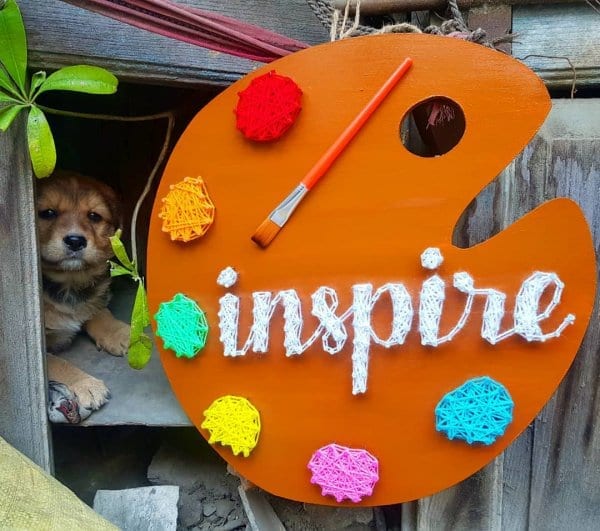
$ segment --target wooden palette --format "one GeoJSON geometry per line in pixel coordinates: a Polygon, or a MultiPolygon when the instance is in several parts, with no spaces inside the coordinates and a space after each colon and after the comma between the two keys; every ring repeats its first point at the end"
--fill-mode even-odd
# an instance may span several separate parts
{"type": "MultiPolygon", "coordinates": [[[[363,498],[361,505],[382,505],[417,499],[448,487],[476,472],[504,450],[527,426],[554,392],[573,360],[586,329],[595,293],[595,254],[587,224],[579,208],[567,198],[547,202],[493,238],[468,250],[451,245],[454,226],[468,204],[528,143],[547,115],[551,103],[542,82],[526,67],[506,55],[454,39],[421,35],[389,35],[353,39],[311,48],[269,64],[234,84],[198,113],[177,144],[160,183],[152,217],[148,259],[148,283],[151,314],[178,292],[194,299],[206,313],[210,328],[206,347],[193,359],[177,359],[172,351],[161,349],[162,363],[183,409],[198,428],[203,421],[205,408],[222,395],[245,396],[260,411],[262,428],[258,445],[247,458],[217,444],[215,448],[240,474],[275,495],[311,503],[338,504],[310,482],[308,463],[315,449],[331,443],[366,449],[379,460],[379,480],[371,496],[363,498]],[[283,315],[279,310],[272,319],[269,351],[225,358],[218,329],[219,298],[229,291],[241,298],[240,343],[245,341],[252,322],[252,292],[296,289],[304,305],[305,337],[317,326],[310,312],[311,294],[321,285],[336,289],[342,310],[352,303],[352,285],[369,281],[376,288],[390,281],[406,285],[416,310],[422,282],[434,273],[421,267],[420,256],[426,247],[439,247],[445,260],[437,272],[448,286],[440,330],[447,331],[456,323],[465,305],[465,295],[452,288],[452,274],[466,270],[478,286],[494,288],[507,293],[507,313],[502,327],[511,327],[514,301],[522,282],[535,271],[555,272],[566,285],[559,305],[541,325],[544,331],[555,330],[569,312],[577,318],[558,338],[529,343],[517,335],[493,346],[480,337],[483,300],[477,298],[466,326],[451,342],[434,348],[421,346],[416,315],[405,344],[388,349],[371,344],[367,393],[352,395],[352,326],[347,322],[350,338],[343,350],[334,356],[324,352],[319,341],[301,356],[286,357],[283,342],[283,315]],[[514,417],[505,434],[489,446],[449,440],[435,430],[434,407],[446,393],[477,376],[488,376],[504,384],[515,402],[514,417]],[[260,249],[249,239],[258,225],[298,182],[401,61],[409,55],[415,63],[266,250],[260,249]],[[245,139],[234,126],[237,95],[253,78],[273,69],[293,79],[303,91],[302,111],[293,127],[277,142],[257,144],[245,139]],[[417,104],[436,95],[452,99],[464,112],[467,127],[459,145],[441,157],[421,158],[409,152],[400,141],[399,126],[406,113],[417,104]],[[214,224],[203,238],[188,243],[174,242],[162,230],[158,212],[171,184],[202,175],[217,212],[214,224]],[[217,276],[227,265],[238,270],[239,280],[230,290],[216,284],[217,276]]],[[[390,332],[391,306],[384,296],[373,312],[374,327],[383,337],[390,332]]]]}

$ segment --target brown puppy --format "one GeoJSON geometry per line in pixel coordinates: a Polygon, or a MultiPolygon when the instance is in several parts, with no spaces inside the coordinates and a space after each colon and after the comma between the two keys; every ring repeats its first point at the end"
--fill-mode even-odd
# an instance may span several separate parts
{"type": "MultiPolygon", "coordinates": [[[[125,355],[129,342],[129,325],[114,318],[107,308],[110,296],[110,282],[107,261],[113,255],[109,239],[121,224],[120,206],[115,192],[104,184],[87,177],[71,173],[59,173],[38,183],[36,201],[43,284],[43,296],[47,352],[56,353],[68,347],[77,333],[83,328],[100,348],[114,355],[125,355]]],[[[62,359],[48,355],[48,371],[50,379],[65,385],[74,393],[81,408],[89,412],[102,406],[108,399],[109,393],[105,385],[62,359]]]]}

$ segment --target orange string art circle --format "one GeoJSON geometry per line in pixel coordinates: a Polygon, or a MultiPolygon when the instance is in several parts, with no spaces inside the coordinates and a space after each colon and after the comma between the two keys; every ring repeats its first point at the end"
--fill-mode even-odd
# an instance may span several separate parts
{"type": "Polygon", "coordinates": [[[163,221],[162,231],[169,233],[172,240],[187,242],[202,236],[206,233],[214,221],[215,207],[209,196],[204,182],[201,177],[193,178],[187,177],[182,181],[171,186],[169,192],[163,200],[163,204],[159,216],[163,221]]]}

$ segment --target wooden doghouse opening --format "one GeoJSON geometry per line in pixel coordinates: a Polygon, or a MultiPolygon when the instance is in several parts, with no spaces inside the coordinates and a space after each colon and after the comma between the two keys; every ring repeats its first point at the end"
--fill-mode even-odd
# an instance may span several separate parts
{"type": "MultiPolygon", "coordinates": [[[[167,129],[167,120],[163,118],[139,121],[127,121],[67,116],[49,113],[48,117],[55,139],[58,157],[57,168],[75,171],[103,181],[113,187],[123,199],[124,223],[122,240],[131,253],[131,217],[137,201],[144,188],[162,149],[167,129]]],[[[151,361],[143,370],[137,371],[128,366],[127,359],[99,351],[89,337],[82,332],[76,339],[71,347],[60,355],[91,375],[104,381],[111,391],[111,401],[81,424],[89,426],[134,424],[160,426],[186,426],[190,424],[175,398],[164,374],[157,349],[153,350],[151,361]]],[[[169,153],[192,117],[221,90],[215,86],[197,89],[172,88],[146,85],[122,84],[114,96],[91,96],[75,94],[52,94],[39,102],[45,106],[89,115],[142,116],[173,112],[175,124],[169,147],[169,153]]],[[[156,174],[151,190],[140,209],[136,231],[139,272],[145,275],[146,247],[152,206],[163,167],[156,174]]],[[[109,307],[118,318],[129,321],[137,285],[129,278],[120,277],[113,280],[113,296],[109,307]]]]}

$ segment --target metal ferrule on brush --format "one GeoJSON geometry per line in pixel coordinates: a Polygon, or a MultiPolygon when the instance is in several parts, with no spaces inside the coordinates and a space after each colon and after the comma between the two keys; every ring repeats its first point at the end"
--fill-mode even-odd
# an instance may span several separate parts
{"type": "Polygon", "coordinates": [[[281,227],[286,223],[296,208],[308,191],[305,185],[301,183],[297,186],[275,210],[273,210],[269,217],[272,222],[281,227]]]}

